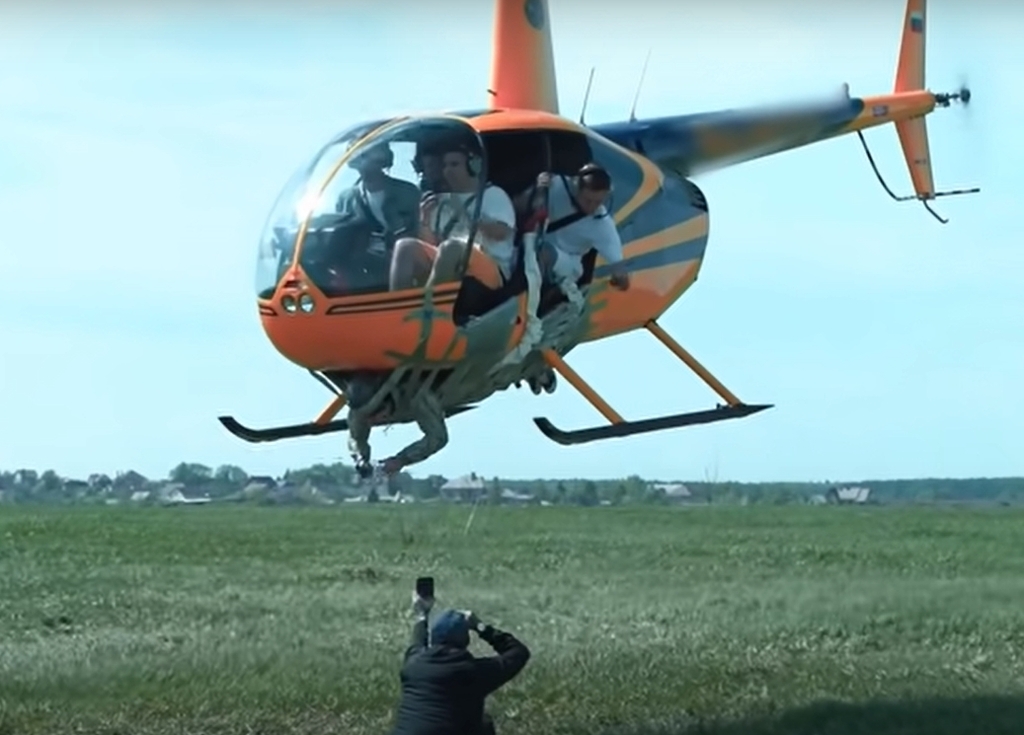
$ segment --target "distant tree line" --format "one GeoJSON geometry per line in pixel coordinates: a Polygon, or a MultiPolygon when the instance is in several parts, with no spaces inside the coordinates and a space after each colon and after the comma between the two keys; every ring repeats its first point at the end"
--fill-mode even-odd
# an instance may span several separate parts
{"type": "MultiPolygon", "coordinates": [[[[1024,478],[861,480],[853,482],[796,482],[750,483],[709,481],[655,482],[635,474],[615,479],[512,480],[493,477],[454,491],[446,489],[447,478],[435,474],[419,478],[403,472],[390,480],[390,490],[419,500],[444,499],[491,503],[524,502],[594,506],[598,505],[687,503],[694,504],[786,504],[820,502],[838,489],[854,486],[870,488],[870,503],[967,502],[1014,504],[1024,502],[1024,478]]],[[[182,462],[170,470],[166,478],[148,478],[135,471],[117,472],[113,477],[99,472],[82,479],[61,477],[51,469],[40,472],[29,469],[0,472],[0,503],[60,503],[117,502],[168,497],[169,493],[218,501],[291,502],[336,501],[368,495],[371,502],[382,498],[375,490],[361,485],[353,467],[344,463],[322,464],[286,472],[279,478],[251,476],[239,466],[225,465],[213,468],[197,463],[182,462]]]]}

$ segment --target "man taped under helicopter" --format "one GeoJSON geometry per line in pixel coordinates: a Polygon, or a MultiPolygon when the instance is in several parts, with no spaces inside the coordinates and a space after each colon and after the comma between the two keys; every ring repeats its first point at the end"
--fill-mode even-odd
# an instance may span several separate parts
{"type": "Polygon", "coordinates": [[[395,402],[392,396],[385,397],[382,408],[375,411],[367,410],[367,403],[379,383],[375,378],[359,376],[349,383],[348,447],[360,476],[365,479],[373,475],[376,470],[386,476],[394,475],[406,467],[424,461],[445,447],[448,441],[444,409],[433,390],[414,390],[411,395],[398,395],[413,419],[424,435],[413,442],[396,454],[381,461],[375,467],[371,462],[371,450],[369,438],[373,426],[387,423],[389,417],[395,413],[395,402]]]}

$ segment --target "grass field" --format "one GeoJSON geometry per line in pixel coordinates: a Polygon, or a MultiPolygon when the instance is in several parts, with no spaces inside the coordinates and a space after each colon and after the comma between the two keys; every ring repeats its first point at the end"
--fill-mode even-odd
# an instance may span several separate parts
{"type": "Polygon", "coordinates": [[[232,507],[30,509],[0,508],[0,734],[19,733],[386,733],[397,698],[399,657],[409,635],[409,595],[416,575],[436,576],[440,604],[467,608],[522,637],[535,654],[524,672],[489,703],[501,734],[772,735],[1022,734],[1024,724],[1024,513],[1012,510],[817,507],[721,508],[481,508],[466,534],[467,507],[424,506],[299,509],[232,507]]]}

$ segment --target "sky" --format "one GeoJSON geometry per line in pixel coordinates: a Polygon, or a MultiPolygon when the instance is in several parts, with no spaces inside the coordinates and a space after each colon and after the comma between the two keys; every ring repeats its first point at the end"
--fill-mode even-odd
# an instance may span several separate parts
{"type": "MultiPolygon", "coordinates": [[[[67,477],[132,470],[163,478],[179,461],[240,465],[254,475],[348,459],[343,434],[251,446],[225,432],[215,417],[227,413],[254,427],[310,421],[330,398],[323,387],[274,351],[257,320],[254,285],[257,239],[271,205],[288,176],[334,133],[364,119],[411,111],[485,107],[489,80],[491,3],[466,0],[254,3],[122,3],[100,2],[9,4],[0,12],[0,270],[6,294],[0,325],[0,469],[50,468],[67,477]]],[[[1024,7],[1006,0],[933,0],[929,6],[927,83],[934,91],[952,91],[967,79],[974,95],[970,107],[939,110],[927,120],[938,188],[982,187],[981,194],[939,200],[944,226],[915,203],[896,204],[881,189],[854,135],[704,175],[696,180],[711,203],[710,242],[700,279],[659,322],[744,401],[776,406],[746,419],[572,447],[544,439],[530,419],[545,415],[563,429],[598,425],[604,419],[564,382],[552,397],[511,389],[449,423],[450,445],[412,472],[513,478],[642,476],[666,480],[803,481],[1024,475],[1024,307],[1019,209],[1024,186],[1024,145],[1017,133],[1024,97],[1013,93],[1024,70],[1024,7]]],[[[636,113],[651,117],[834,94],[845,81],[854,96],[891,90],[904,7],[902,0],[825,4],[811,0],[698,2],[549,0],[562,114],[578,117],[591,67],[597,66],[586,118],[592,124],[627,118],[647,52],[651,54],[636,113]]],[[[628,419],[714,407],[719,398],[647,333],[632,333],[573,350],[569,363],[628,419]]],[[[890,186],[904,194],[911,187],[893,128],[869,130],[866,138],[890,186]]],[[[374,434],[374,456],[385,457],[416,437],[414,426],[374,434]]]]}

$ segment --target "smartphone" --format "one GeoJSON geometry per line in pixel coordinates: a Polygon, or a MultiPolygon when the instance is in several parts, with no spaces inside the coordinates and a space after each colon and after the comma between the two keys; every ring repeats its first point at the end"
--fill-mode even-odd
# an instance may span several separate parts
{"type": "Polygon", "coordinates": [[[432,599],[434,596],[434,577],[419,577],[416,581],[416,585],[415,590],[418,597],[426,599],[432,599]]]}

